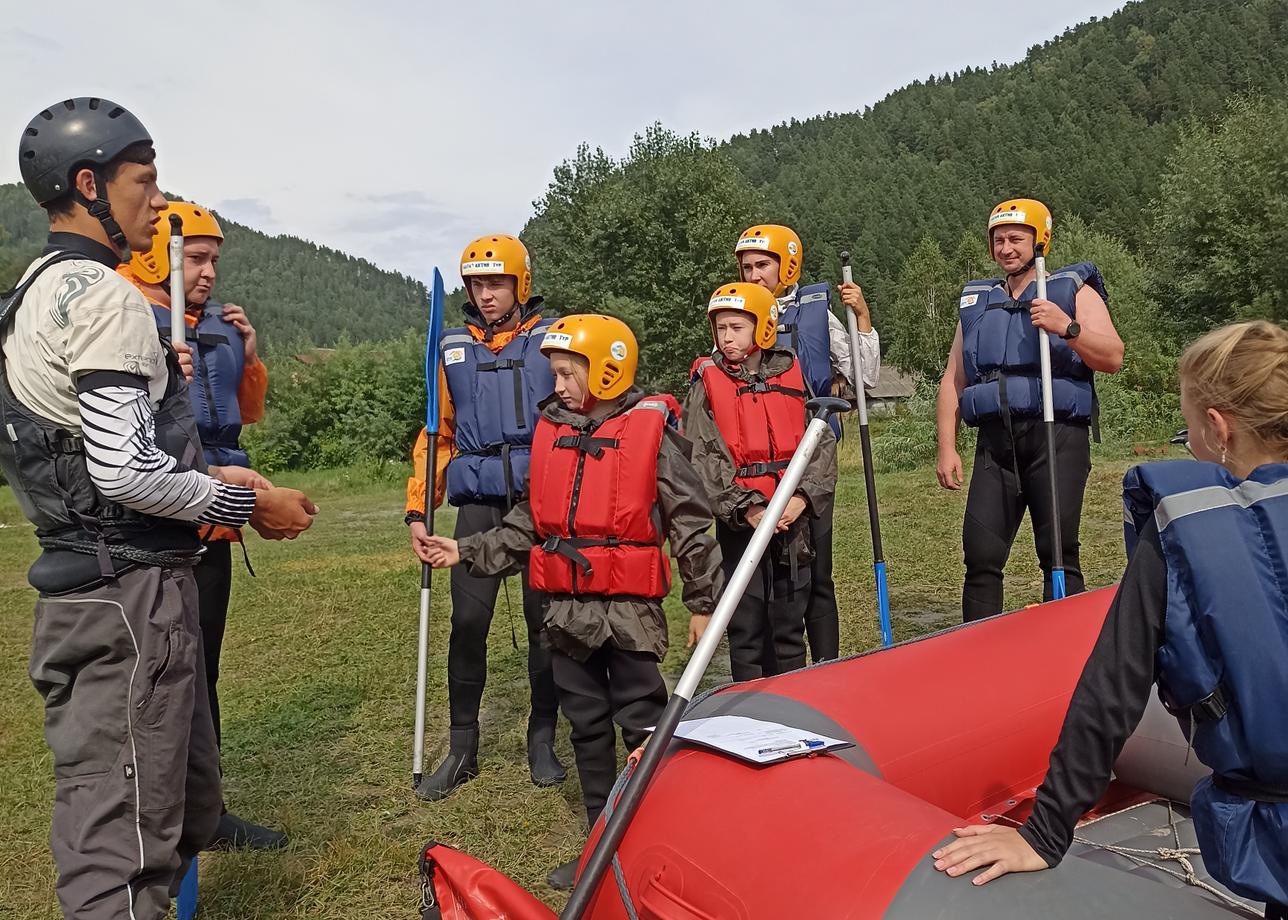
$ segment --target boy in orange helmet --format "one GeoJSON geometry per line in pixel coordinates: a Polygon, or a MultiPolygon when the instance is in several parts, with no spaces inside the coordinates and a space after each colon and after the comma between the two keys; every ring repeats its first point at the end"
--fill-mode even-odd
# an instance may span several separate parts
{"type": "MultiPolygon", "coordinates": [[[[458,539],[493,528],[525,494],[533,433],[539,417],[538,404],[554,390],[548,361],[539,348],[544,330],[552,321],[541,318],[542,297],[533,296],[529,253],[518,238],[502,234],[480,237],[465,247],[460,266],[467,297],[465,326],[446,330],[442,336],[439,386],[441,427],[438,440],[437,505],[444,498],[457,509],[455,534],[458,539]]],[[[452,617],[448,656],[450,751],[435,771],[424,777],[416,790],[419,798],[438,801],[478,774],[479,717],[487,669],[487,638],[501,579],[456,569],[451,572],[452,617]]],[[[523,606],[528,635],[528,665],[531,699],[527,738],[529,768],[533,784],[544,786],[561,783],[567,776],[554,751],[557,705],[549,651],[541,644],[542,598],[524,579],[523,606]]],[[[408,480],[406,514],[413,551],[428,564],[429,546],[423,513],[427,439],[423,430],[413,452],[413,476],[408,480]]]]}
{"type": "MultiPolygon", "coordinates": [[[[759,284],[742,282],[723,286],[713,293],[707,311],[717,351],[694,361],[692,382],[684,410],[686,434],[693,442],[693,461],[712,504],[727,579],[739,562],[805,429],[807,391],[798,360],[790,350],[777,346],[778,307],[772,294],[759,284]]],[[[811,591],[809,520],[827,512],[833,501],[837,474],[835,440],[827,437],[818,447],[777,525],[777,533],[730,621],[728,632],[733,680],[750,680],[802,667],[805,663],[804,618],[811,591]]]]}
{"type": "MultiPolygon", "coordinates": [[[[170,297],[169,218],[173,213],[182,219],[185,293],[184,316],[194,376],[188,387],[206,463],[233,471],[241,484],[256,488],[271,488],[271,482],[250,468],[249,458],[238,442],[242,426],[263,419],[268,373],[257,353],[257,334],[241,305],[211,301],[224,235],[215,215],[201,205],[172,200],[161,213],[150,250],[136,252],[116,270],[139,289],[150,303],[162,338],[170,337],[170,297]]],[[[232,542],[242,543],[240,529],[212,526],[202,529],[207,551],[193,571],[197,582],[207,690],[217,741],[221,741],[221,720],[217,686],[232,583],[232,542]]],[[[287,844],[286,835],[224,811],[211,847],[224,848],[276,849],[287,844]]]]}
{"type": "MultiPolygon", "coordinates": [[[[826,283],[802,284],[804,251],[801,239],[790,227],[763,223],[743,231],[734,248],[741,280],[758,284],[773,293],[778,306],[778,329],[781,344],[792,349],[800,362],[802,375],[812,394],[825,396],[834,393],[850,399],[856,398],[851,345],[847,329],[830,309],[831,286],[826,283]]],[[[833,576],[833,515],[831,506],[813,521],[810,534],[813,551],[811,594],[804,618],[811,656],[816,661],[840,656],[839,618],[833,576]]],[[[855,315],[865,387],[875,386],[879,380],[881,363],[880,344],[862,288],[853,282],[840,284],[837,289],[844,305],[855,315]]],[[[841,418],[833,415],[828,422],[839,439],[841,432],[841,418]]]]}

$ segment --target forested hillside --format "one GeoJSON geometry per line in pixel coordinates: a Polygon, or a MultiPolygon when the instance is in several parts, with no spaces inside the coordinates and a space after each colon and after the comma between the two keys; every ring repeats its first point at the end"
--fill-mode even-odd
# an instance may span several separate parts
{"type": "MultiPolygon", "coordinates": [[[[397,273],[387,272],[362,259],[291,236],[269,236],[222,217],[221,226],[226,236],[216,291],[220,300],[244,304],[268,346],[331,345],[340,340],[367,341],[396,337],[413,328],[424,328],[426,288],[419,282],[397,273]]],[[[41,248],[48,228],[43,211],[36,207],[22,185],[0,185],[0,289],[7,289],[41,248]]]]}
{"type": "Polygon", "coordinates": [[[1288,3],[1283,0],[1142,0],[1105,19],[1082,24],[1035,48],[1021,61],[1008,67],[989,63],[989,49],[980,48],[981,66],[912,83],[863,112],[813,118],[737,137],[720,147],[765,199],[766,213],[795,227],[805,239],[809,272],[835,272],[835,249],[848,246],[868,278],[890,278],[924,235],[949,245],[963,229],[979,229],[982,215],[1003,197],[1025,194],[1045,200],[1060,218],[1077,214],[1096,230],[1119,238],[1135,251],[1145,251],[1161,179],[1186,119],[1219,116],[1231,95],[1288,96],[1288,3]]]}

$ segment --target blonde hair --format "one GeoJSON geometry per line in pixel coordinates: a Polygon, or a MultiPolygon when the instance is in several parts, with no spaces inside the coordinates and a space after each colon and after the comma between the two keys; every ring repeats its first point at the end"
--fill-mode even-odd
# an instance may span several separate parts
{"type": "Polygon", "coordinates": [[[1181,386],[1199,406],[1218,410],[1232,418],[1236,424],[1259,440],[1267,451],[1277,456],[1288,457],[1288,331],[1269,321],[1258,320],[1227,325],[1209,332],[1190,345],[1181,356],[1178,369],[1181,386]]]}

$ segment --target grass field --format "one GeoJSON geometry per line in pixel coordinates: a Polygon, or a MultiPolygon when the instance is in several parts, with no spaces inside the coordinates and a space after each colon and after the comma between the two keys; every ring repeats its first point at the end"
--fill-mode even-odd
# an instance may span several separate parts
{"type": "MultiPolygon", "coordinates": [[[[457,846],[497,866],[556,907],[564,898],[543,885],[548,869],[580,852],[583,831],[575,773],[562,788],[538,790],[528,782],[525,756],[526,662],[517,582],[510,589],[520,649],[513,648],[503,593],[491,633],[489,685],[484,702],[481,777],[434,806],[418,802],[409,789],[419,573],[406,544],[399,473],[345,470],[279,477],[279,483],[304,488],[322,510],[313,529],[295,543],[269,544],[252,537],[249,547],[258,578],[237,570],[221,675],[226,798],[231,811],[287,831],[291,847],[275,854],[219,853],[202,857],[202,920],[293,918],[360,920],[416,916],[415,860],[419,845],[431,838],[457,846]]],[[[0,917],[55,918],[54,868],[46,846],[53,771],[41,732],[41,706],[26,674],[33,596],[24,577],[37,549],[8,489],[0,489],[0,805],[6,842],[0,849],[0,917]]],[[[965,494],[940,491],[929,471],[878,476],[896,640],[959,622],[961,574],[960,530],[965,494]]],[[[878,643],[867,517],[855,440],[845,443],[836,524],[835,564],[844,653],[863,651],[878,643]]],[[[1122,455],[1096,458],[1082,524],[1083,564],[1089,586],[1117,580],[1123,565],[1119,484],[1130,459],[1122,455]]],[[[447,576],[437,575],[434,584],[427,767],[433,768],[446,743],[447,576]]],[[[1008,570],[1008,607],[1040,600],[1040,576],[1028,532],[1023,530],[1008,570]]],[[[673,638],[684,637],[684,614],[676,598],[667,599],[673,638]]],[[[688,655],[673,648],[663,670],[677,676],[688,655]]],[[[560,756],[571,765],[566,723],[560,723],[560,756]]],[[[450,532],[450,510],[439,517],[438,532],[450,532]]]]}

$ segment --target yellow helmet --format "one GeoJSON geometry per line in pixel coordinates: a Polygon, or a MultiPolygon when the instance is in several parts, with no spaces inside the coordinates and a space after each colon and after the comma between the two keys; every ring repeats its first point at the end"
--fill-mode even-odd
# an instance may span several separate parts
{"type": "Polygon", "coordinates": [[[800,280],[803,255],[803,246],[799,236],[790,227],[766,224],[753,226],[742,233],[734,249],[735,256],[742,251],[751,250],[766,251],[776,256],[779,262],[779,281],[773,292],[775,297],[781,296],[785,291],[800,280]]]}
{"type": "Polygon", "coordinates": [[[991,247],[993,228],[1003,225],[1022,225],[1035,231],[1035,250],[1040,246],[1044,254],[1049,249],[1052,232],[1052,215],[1046,205],[1036,199],[1014,198],[999,203],[993,210],[988,221],[988,234],[991,247]]]}
{"type": "Polygon", "coordinates": [[[776,342],[778,331],[778,305],[774,295],[760,285],[752,282],[736,282],[721,286],[711,296],[707,310],[708,320],[712,323],[714,336],[714,318],[716,313],[728,311],[740,311],[749,315],[754,321],[754,345],[762,349],[772,347],[776,342]]]}
{"type": "Polygon", "coordinates": [[[169,216],[174,213],[180,216],[185,239],[197,237],[212,237],[222,241],[224,236],[217,220],[209,211],[193,203],[181,201],[172,201],[160,213],[157,227],[159,232],[153,237],[151,249],[147,252],[136,252],[131,255],[130,269],[135,278],[148,284],[163,284],[168,280],[171,268],[169,258],[169,216]]]}
{"type": "Polygon", "coordinates": [[[639,353],[636,338],[627,324],[614,317],[596,314],[575,314],[561,318],[547,328],[539,350],[546,355],[553,351],[564,351],[579,355],[589,362],[588,390],[596,399],[612,399],[621,395],[634,383],[639,353]]]}
{"type": "Polygon", "coordinates": [[[527,304],[531,290],[531,260],[527,249],[518,238],[510,235],[499,234],[482,236],[470,242],[462,253],[460,267],[467,299],[472,303],[469,286],[470,276],[493,275],[506,275],[516,278],[516,303],[527,304]]]}

